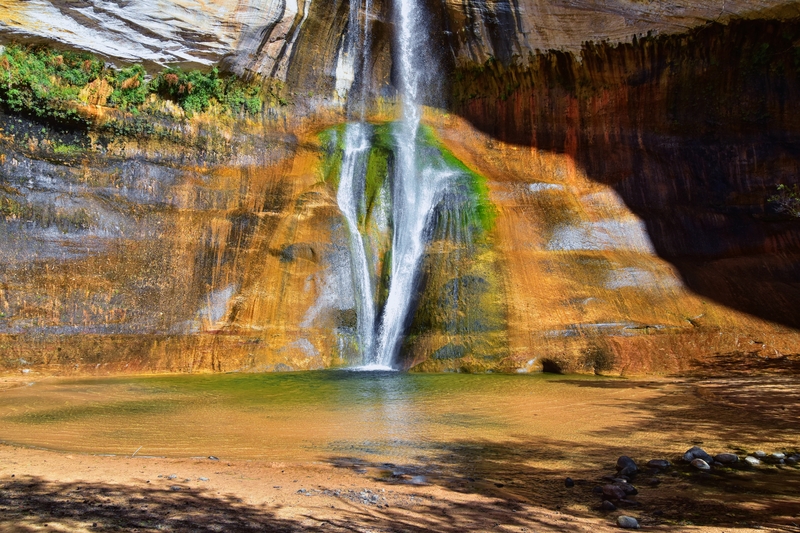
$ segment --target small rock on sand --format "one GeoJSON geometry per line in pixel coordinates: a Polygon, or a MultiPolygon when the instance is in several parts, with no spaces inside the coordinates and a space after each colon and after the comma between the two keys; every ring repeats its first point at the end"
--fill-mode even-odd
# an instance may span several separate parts
{"type": "Polygon", "coordinates": [[[568,476],[565,480],[565,486],[568,488],[570,488],[574,487],[575,484],[573,479],[569,477],[568,476]]]}
{"type": "Polygon", "coordinates": [[[600,506],[601,510],[606,511],[614,511],[617,509],[615,505],[611,502],[607,500],[604,500],[601,504],[600,506]]]}
{"type": "Polygon", "coordinates": [[[602,489],[603,496],[609,499],[613,499],[620,500],[625,498],[626,494],[624,490],[620,487],[616,485],[604,485],[602,489]]]}
{"type": "Polygon", "coordinates": [[[649,468],[653,468],[657,469],[664,470],[670,467],[671,465],[670,461],[663,459],[654,459],[649,461],[648,461],[647,465],[649,468]]]}
{"type": "Polygon", "coordinates": [[[617,518],[617,524],[620,528],[629,529],[639,529],[640,527],[638,522],[635,518],[628,516],[622,515],[617,518]]]}
{"type": "Polygon", "coordinates": [[[616,465],[617,470],[619,471],[619,475],[630,476],[634,474],[638,471],[638,467],[635,461],[631,458],[623,455],[618,458],[616,465]]]}
{"type": "Polygon", "coordinates": [[[685,452],[683,457],[684,461],[691,463],[695,459],[701,459],[707,463],[713,462],[713,458],[706,452],[701,448],[696,445],[685,452]]]}
{"type": "Polygon", "coordinates": [[[747,456],[744,460],[745,463],[750,466],[756,466],[761,464],[761,461],[755,457],[751,456],[747,456]]]}
{"type": "Polygon", "coordinates": [[[712,468],[710,466],[705,460],[697,458],[691,461],[691,466],[692,466],[697,469],[703,471],[708,471],[712,468]]]}
{"type": "Polygon", "coordinates": [[[722,453],[714,456],[714,460],[724,465],[738,463],[739,459],[738,455],[731,453],[722,453]]]}

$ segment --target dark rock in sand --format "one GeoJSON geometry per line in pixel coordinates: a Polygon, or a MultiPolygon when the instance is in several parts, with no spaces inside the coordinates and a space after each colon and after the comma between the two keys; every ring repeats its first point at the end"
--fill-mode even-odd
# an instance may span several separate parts
{"type": "Polygon", "coordinates": [[[618,485],[624,492],[627,496],[637,495],[638,491],[635,486],[626,483],[624,484],[620,484],[618,485]]]}
{"type": "Polygon", "coordinates": [[[605,500],[600,504],[600,509],[604,511],[615,511],[617,508],[611,501],[605,500]]]}
{"type": "Polygon", "coordinates": [[[658,478],[654,478],[656,477],[649,479],[648,484],[651,486],[656,486],[660,484],[661,482],[662,481],[658,478]]]}
{"type": "Polygon", "coordinates": [[[603,494],[603,488],[600,486],[596,486],[591,490],[596,494],[603,494]]]}
{"type": "Polygon", "coordinates": [[[605,498],[612,499],[621,500],[625,498],[626,494],[624,490],[620,486],[616,485],[606,485],[602,487],[602,493],[605,498]]]}
{"type": "Polygon", "coordinates": [[[575,483],[570,477],[567,477],[565,480],[565,485],[567,488],[571,488],[574,487],[575,483]]]}
{"type": "Polygon", "coordinates": [[[624,476],[628,476],[635,475],[638,471],[638,467],[635,461],[631,458],[627,456],[620,456],[617,461],[616,465],[619,475],[624,476]]]}
{"type": "Polygon", "coordinates": [[[704,460],[698,458],[691,461],[691,466],[701,471],[708,471],[711,469],[710,465],[704,460]]]}
{"type": "Polygon", "coordinates": [[[636,507],[641,505],[641,503],[637,501],[628,499],[621,499],[623,500],[619,500],[618,504],[621,506],[628,507],[636,507]]]}
{"type": "Polygon", "coordinates": [[[655,469],[664,470],[670,467],[671,465],[670,461],[663,459],[655,459],[648,461],[647,466],[655,469]]]}
{"type": "Polygon", "coordinates": [[[737,463],[739,459],[738,455],[730,453],[722,453],[714,456],[714,460],[724,465],[732,464],[737,463]]]}
{"type": "Polygon", "coordinates": [[[640,527],[638,522],[635,518],[623,515],[622,515],[617,518],[617,524],[620,528],[629,529],[639,529],[640,527]]]}
{"type": "Polygon", "coordinates": [[[707,463],[713,462],[713,458],[706,452],[702,448],[695,446],[685,452],[683,457],[684,461],[691,463],[695,459],[701,459],[707,463]]]}

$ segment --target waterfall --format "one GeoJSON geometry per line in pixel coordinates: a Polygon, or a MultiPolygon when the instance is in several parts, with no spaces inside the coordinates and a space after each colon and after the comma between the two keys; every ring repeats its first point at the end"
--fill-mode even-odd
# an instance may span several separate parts
{"type": "Polygon", "coordinates": [[[370,271],[363,238],[359,231],[357,213],[359,200],[363,193],[363,183],[357,186],[356,177],[365,175],[366,163],[370,148],[370,127],[366,124],[359,122],[346,125],[340,180],[337,196],[337,203],[346,220],[350,239],[351,262],[356,298],[358,339],[363,360],[369,358],[373,352],[374,340],[375,309],[370,271]]]}
{"type": "Polygon", "coordinates": [[[369,56],[371,36],[369,19],[371,11],[372,0],[364,0],[362,13],[362,4],[359,0],[351,2],[347,32],[341,51],[340,64],[353,64],[353,80],[347,91],[348,115],[359,120],[346,125],[339,185],[337,193],[337,203],[346,221],[349,235],[352,273],[356,298],[357,324],[357,337],[362,359],[365,363],[373,357],[376,318],[372,278],[363,237],[358,228],[358,208],[364,189],[364,179],[366,175],[366,164],[370,149],[371,128],[364,122],[369,74],[369,56]]]}
{"type": "Polygon", "coordinates": [[[346,41],[347,50],[361,50],[360,68],[353,85],[360,90],[351,92],[348,109],[352,113],[357,109],[359,122],[347,124],[337,202],[345,217],[350,234],[352,267],[358,298],[358,334],[364,363],[370,368],[390,369],[397,355],[415,293],[419,270],[429,237],[432,215],[452,172],[424,159],[418,140],[422,110],[421,103],[426,66],[430,52],[424,21],[424,11],[417,0],[395,0],[394,10],[396,34],[394,60],[397,65],[398,87],[402,108],[401,119],[392,127],[396,150],[392,188],[392,252],[388,295],[381,317],[376,339],[376,314],[372,278],[362,236],[357,225],[357,209],[364,187],[356,185],[356,180],[365,178],[366,161],[369,156],[370,127],[364,123],[365,104],[367,93],[370,40],[369,17],[370,0],[366,0],[365,16],[351,10],[348,38],[360,38],[360,45],[346,41]],[[354,24],[363,21],[363,28],[354,24]]]}
{"type": "Polygon", "coordinates": [[[393,189],[393,233],[391,275],[388,296],[380,325],[376,364],[391,367],[396,357],[415,292],[415,287],[421,262],[428,240],[433,212],[452,173],[424,160],[424,154],[420,154],[418,136],[421,117],[421,101],[426,68],[431,45],[425,37],[428,33],[424,21],[424,10],[417,0],[397,0],[395,6],[396,43],[397,48],[395,56],[398,63],[399,88],[402,101],[402,116],[394,131],[398,154],[395,165],[393,189]]]}

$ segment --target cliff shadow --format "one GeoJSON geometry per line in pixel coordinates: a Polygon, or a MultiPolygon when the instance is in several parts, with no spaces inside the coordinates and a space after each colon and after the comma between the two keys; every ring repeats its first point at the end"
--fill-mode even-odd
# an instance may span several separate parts
{"type": "Polygon", "coordinates": [[[696,366],[693,378],[677,381],[581,380],[565,377],[563,382],[582,388],[612,388],[620,391],[618,407],[636,414],[620,424],[612,421],[593,431],[596,440],[570,438],[567,434],[533,438],[521,435],[499,442],[478,436],[448,441],[433,447],[420,446],[419,455],[402,464],[383,463],[362,457],[334,456],[327,461],[338,468],[352,470],[385,485],[387,492],[398,485],[435,486],[445,490],[444,500],[458,499],[457,494],[478,494],[495,502],[495,512],[503,511],[506,525],[527,525],[516,521],[536,507],[574,519],[613,518],[622,513],[636,517],[642,526],[764,527],[774,531],[795,531],[800,505],[795,496],[800,486],[800,470],[797,466],[764,464],[752,469],[742,462],[732,467],[716,467],[709,473],[700,472],[681,460],[684,451],[697,444],[710,453],[734,452],[742,456],[757,449],[796,453],[797,408],[800,398],[789,381],[797,377],[798,355],[768,359],[749,353],[724,355],[696,366]],[[623,454],[634,458],[642,470],[630,480],[639,492],[623,501],[613,501],[618,509],[609,513],[601,508],[602,497],[597,488],[611,483],[616,474],[615,461],[623,454]],[[641,387],[657,392],[646,402],[624,393],[641,387]],[[673,465],[665,470],[649,469],[645,464],[651,459],[668,459],[673,465]],[[743,387],[741,378],[759,374],[750,387],[743,387]],[[726,375],[728,368],[741,368],[731,379],[726,375]],[[564,483],[569,475],[575,485],[564,483]]]}
{"type": "Polygon", "coordinates": [[[501,141],[569,155],[590,179],[612,187],[645,225],[657,254],[675,266],[689,289],[732,308],[797,329],[800,324],[800,220],[781,212],[780,204],[770,200],[780,184],[793,185],[800,179],[800,19],[784,20],[734,20],[726,25],[712,23],[679,35],[647,36],[626,44],[585,44],[579,57],[569,53],[553,51],[531,55],[525,63],[513,60],[504,64],[492,59],[481,65],[462,66],[452,74],[451,108],[480,130],[501,141]]]}

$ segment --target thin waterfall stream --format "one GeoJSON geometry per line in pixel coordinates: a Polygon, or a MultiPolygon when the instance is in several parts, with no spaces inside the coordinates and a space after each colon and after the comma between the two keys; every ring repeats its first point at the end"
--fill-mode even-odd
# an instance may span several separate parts
{"type": "Polygon", "coordinates": [[[391,369],[398,353],[415,292],[415,285],[426,246],[432,215],[452,172],[424,159],[421,154],[419,136],[422,111],[421,100],[428,45],[420,36],[425,35],[423,11],[416,0],[397,0],[394,7],[396,34],[394,59],[397,63],[399,97],[402,108],[401,118],[393,126],[393,136],[396,147],[391,189],[392,217],[391,267],[388,283],[388,295],[381,313],[376,310],[374,277],[364,242],[368,226],[360,229],[358,223],[358,207],[365,189],[367,160],[369,156],[371,127],[364,121],[369,80],[370,18],[371,1],[365,0],[364,12],[360,14],[361,3],[353,3],[350,15],[350,25],[342,53],[360,53],[357,72],[353,84],[358,90],[348,97],[349,115],[357,120],[346,125],[337,203],[345,218],[350,238],[351,265],[357,302],[357,336],[364,369],[391,369]]]}

